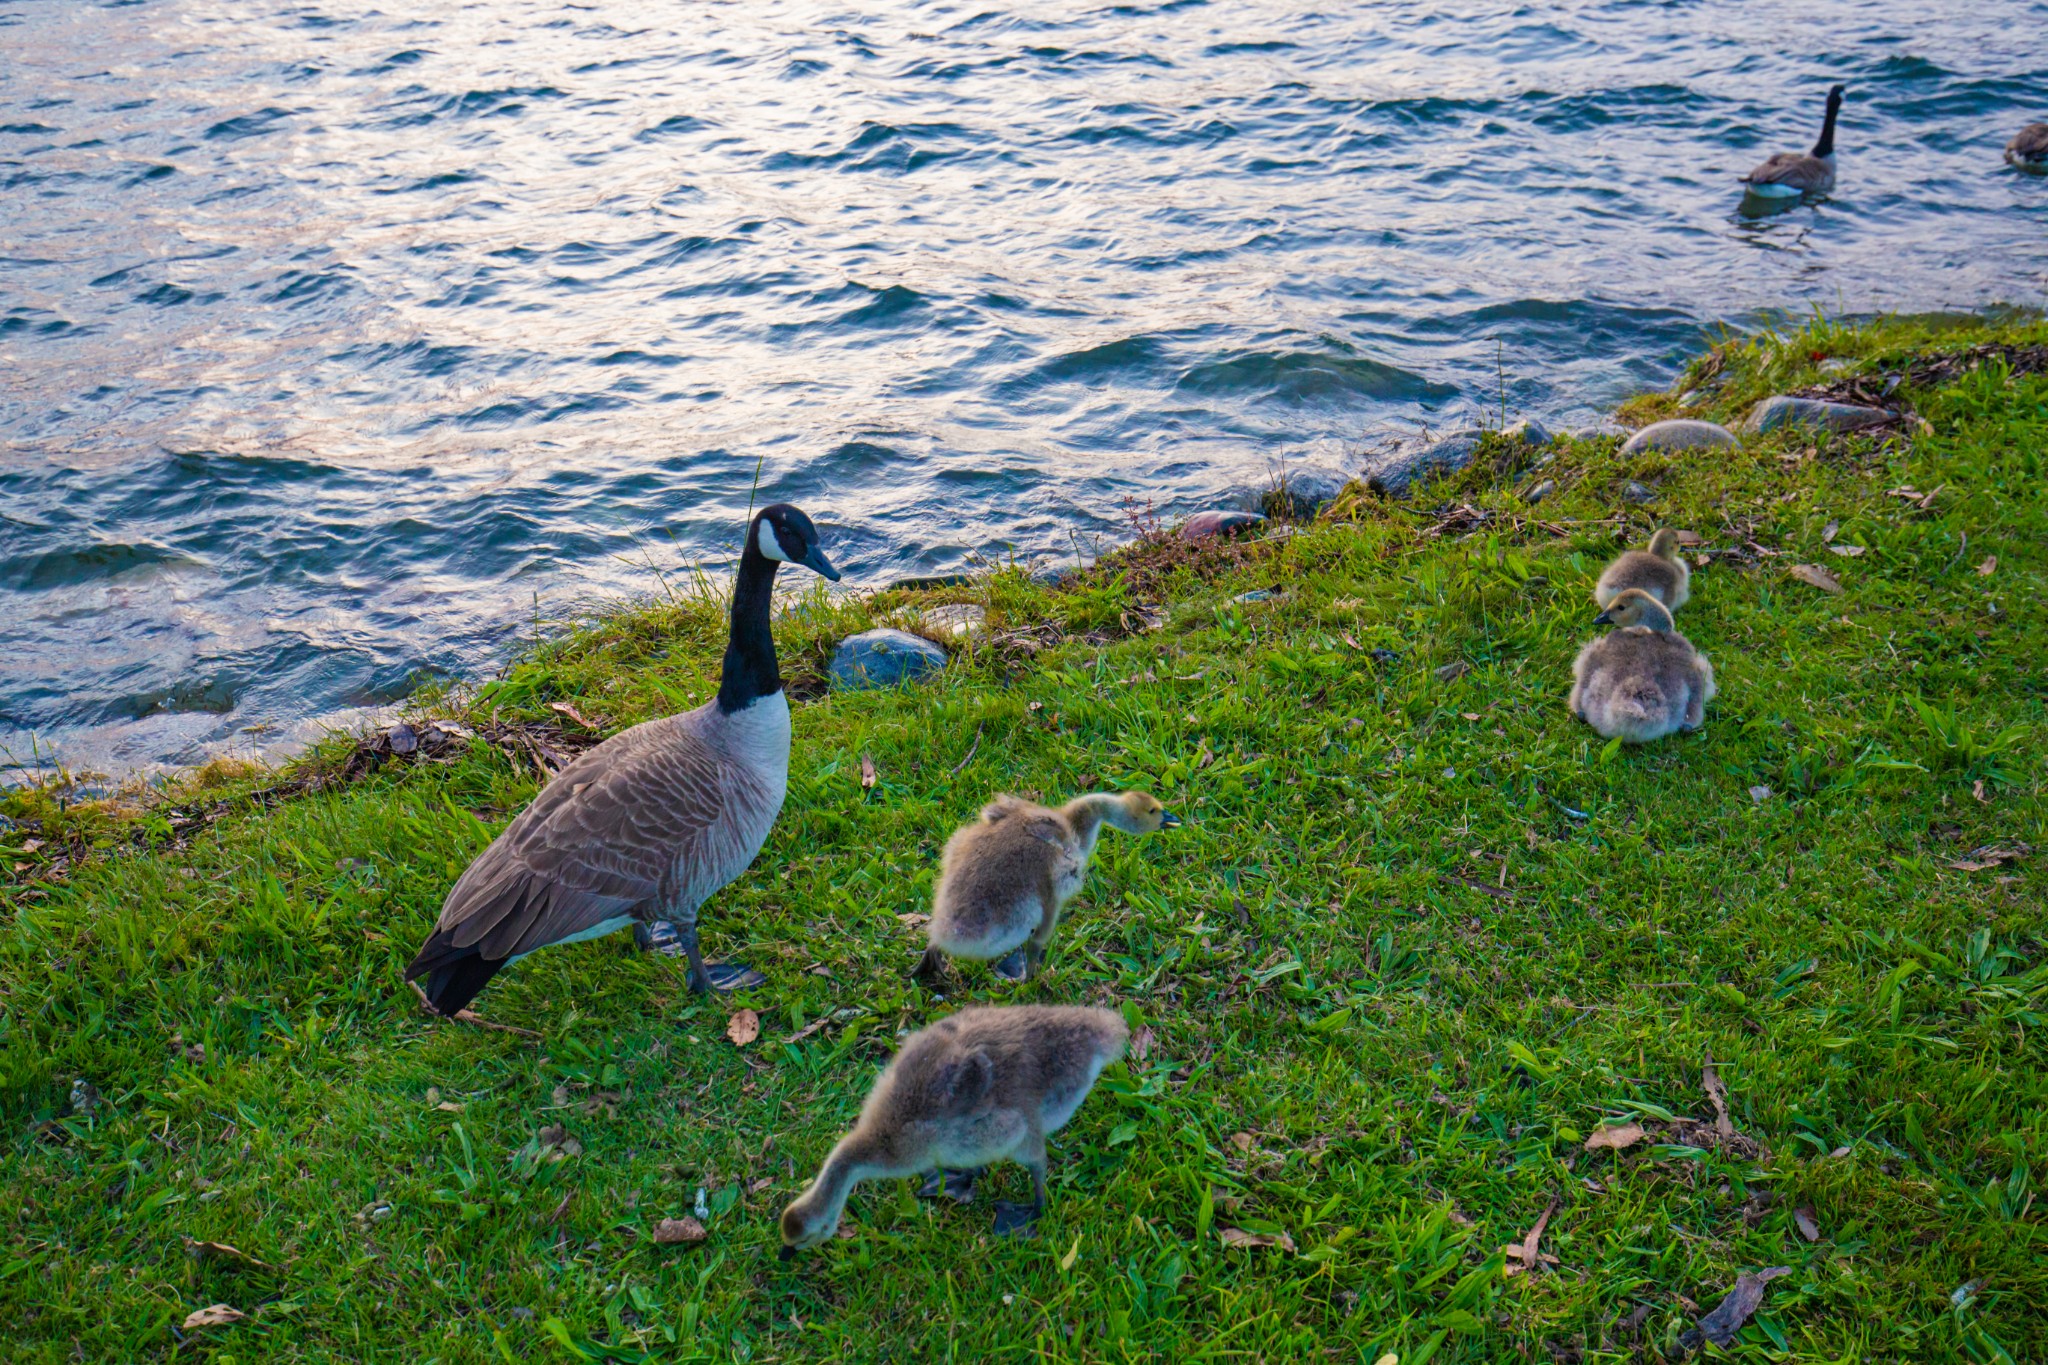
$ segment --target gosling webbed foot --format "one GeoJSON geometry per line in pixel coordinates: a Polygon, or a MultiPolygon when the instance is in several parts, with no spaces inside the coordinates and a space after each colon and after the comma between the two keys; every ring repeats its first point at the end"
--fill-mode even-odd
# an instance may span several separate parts
{"type": "Polygon", "coordinates": [[[1019,1204],[1006,1201],[996,1201],[993,1229],[997,1236],[1027,1238],[1034,1235],[1035,1225],[1043,1211],[1043,1204],[1019,1204]]]}
{"type": "Polygon", "coordinates": [[[944,980],[945,972],[945,957],[936,948],[928,948],[920,958],[918,963],[911,972],[911,978],[927,985],[936,985],[944,980]]]}
{"type": "Polygon", "coordinates": [[[970,1204],[974,1198],[976,1181],[981,1172],[977,1169],[956,1169],[940,1168],[930,1172],[916,1194],[920,1198],[928,1199],[944,1197],[960,1205],[970,1204]]]}
{"type": "Polygon", "coordinates": [[[991,970],[998,976],[1011,981],[1022,981],[1028,978],[1029,972],[1026,955],[1023,949],[1019,948],[991,965],[991,970]]]}
{"type": "Polygon", "coordinates": [[[692,982],[692,989],[698,993],[723,992],[754,988],[765,984],[767,979],[764,974],[741,962],[703,963],[701,973],[692,982]]]}

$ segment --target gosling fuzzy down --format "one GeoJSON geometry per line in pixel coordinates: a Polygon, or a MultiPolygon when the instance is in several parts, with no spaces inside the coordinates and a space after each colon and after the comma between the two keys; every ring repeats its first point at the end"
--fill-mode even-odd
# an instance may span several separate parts
{"type": "Polygon", "coordinates": [[[1080,889],[1100,832],[1105,826],[1140,835],[1181,823],[1148,792],[1088,793],[1054,809],[1002,795],[983,808],[978,819],[955,832],[944,849],[928,934],[928,948],[916,971],[925,978],[940,972],[945,957],[997,962],[997,972],[1014,980],[1036,975],[1065,903],[1080,889]]]}
{"type": "Polygon", "coordinates": [[[833,1238],[852,1187],[865,1180],[943,1170],[948,1193],[966,1203],[980,1169],[1005,1157],[1026,1166],[1034,1182],[1032,1204],[997,1203],[996,1232],[1005,1234],[1025,1228],[1041,1214],[1046,1200],[1046,1138],[1071,1120],[1103,1069],[1123,1054],[1129,1030],[1118,1012],[1070,1005],[967,1008],[912,1035],[879,1075],[852,1130],[834,1146],[811,1185],[780,1215],[783,1259],[833,1238]]]}
{"type": "Polygon", "coordinates": [[[1634,743],[1650,742],[1679,731],[1697,730],[1703,722],[1704,706],[1716,693],[1712,666],[1674,626],[1669,612],[1658,600],[1638,588],[1621,592],[1595,621],[1619,627],[1584,646],[1574,663],[1575,684],[1570,697],[1571,710],[1604,737],[1634,743]]]}
{"type": "Polygon", "coordinates": [[[1653,535],[1645,551],[1625,551],[1605,569],[1596,583],[1593,594],[1596,602],[1604,611],[1621,592],[1631,589],[1641,590],[1656,598],[1673,614],[1689,599],[1690,570],[1681,553],[1678,533],[1670,528],[1661,528],[1653,535]]]}
{"type": "Polygon", "coordinates": [[[2004,159],[2007,164],[2032,173],[2048,172],[2048,123],[2037,122],[2024,127],[2009,141],[2004,150],[2004,159]]]}

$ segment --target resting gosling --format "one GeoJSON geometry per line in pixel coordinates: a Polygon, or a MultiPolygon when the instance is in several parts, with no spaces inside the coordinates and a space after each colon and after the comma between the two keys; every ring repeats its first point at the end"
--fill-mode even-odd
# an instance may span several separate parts
{"type": "Polygon", "coordinates": [[[1825,195],[1835,187],[1836,163],[1834,140],[1838,115],[1843,102],[1845,86],[1837,83],[1828,92],[1822,131],[1811,151],[1805,154],[1785,152],[1774,154],[1756,167],[1743,180],[1748,196],[1759,199],[1796,199],[1806,195],[1825,195]]]}
{"type": "Polygon", "coordinates": [[[1638,588],[1622,591],[1595,620],[1619,628],[1583,647],[1574,664],[1575,685],[1569,699],[1573,712],[1603,736],[1640,744],[1701,726],[1705,704],[1716,690],[1712,666],[1683,635],[1676,633],[1670,613],[1656,598],[1638,588]]]}
{"type": "Polygon", "coordinates": [[[1028,1206],[997,1202],[995,1232],[1005,1235],[1027,1227],[1041,1214],[1046,1200],[1046,1138],[1071,1119],[1104,1067],[1123,1055],[1129,1032],[1119,1013],[1101,1008],[1066,1006],[1014,1006],[967,1008],[911,1036],[878,1077],[851,1132],[835,1145],[812,1184],[780,1215],[783,1260],[833,1237],[852,1186],[864,1180],[945,1170],[948,1190],[964,1203],[981,1168],[999,1159],[1011,1158],[1030,1170],[1034,1199],[1028,1206]]]}
{"type": "Polygon", "coordinates": [[[1678,533],[1670,528],[1661,528],[1652,537],[1646,551],[1626,551],[1604,570],[1594,587],[1594,599],[1602,609],[1608,608],[1622,591],[1639,589],[1658,599],[1670,612],[1675,613],[1689,598],[1689,570],[1680,551],[1678,533]]]}
{"type": "Polygon", "coordinates": [[[2048,172],[2048,123],[2033,123],[2023,128],[2009,141],[2004,150],[2004,159],[2006,163],[2022,170],[2037,173],[2048,172]]]}
{"type": "Polygon", "coordinates": [[[1131,834],[1150,833],[1181,822],[1148,792],[1084,794],[1059,808],[1039,806],[1010,795],[1000,795],[983,809],[978,819],[955,832],[944,849],[928,934],[929,945],[915,973],[929,979],[942,969],[944,956],[996,962],[996,972],[1013,981],[1036,975],[1064,904],[1079,890],[1101,829],[1105,824],[1131,834]]]}

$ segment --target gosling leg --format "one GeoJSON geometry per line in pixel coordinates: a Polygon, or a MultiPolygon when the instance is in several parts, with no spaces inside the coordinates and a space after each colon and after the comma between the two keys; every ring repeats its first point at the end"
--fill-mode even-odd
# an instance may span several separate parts
{"type": "Polygon", "coordinates": [[[995,974],[1007,980],[1016,981],[1024,981],[1031,973],[1025,948],[1019,948],[992,964],[991,969],[995,974]]]}
{"type": "Polygon", "coordinates": [[[911,973],[912,978],[928,984],[934,984],[943,979],[945,968],[945,956],[936,948],[928,947],[911,973]]]}
{"type": "Polygon", "coordinates": [[[1027,1206],[998,1200],[995,1205],[994,1232],[999,1236],[1030,1236],[1030,1230],[1042,1214],[1047,1200],[1045,1177],[1047,1157],[1042,1134],[1027,1139],[1026,1147],[1014,1154],[1015,1158],[1030,1171],[1033,1183],[1033,1201],[1027,1206]]]}

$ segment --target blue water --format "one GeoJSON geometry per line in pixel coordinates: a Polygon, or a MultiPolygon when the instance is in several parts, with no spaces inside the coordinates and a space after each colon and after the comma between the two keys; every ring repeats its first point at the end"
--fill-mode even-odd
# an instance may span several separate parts
{"type": "Polygon", "coordinates": [[[1509,411],[1570,422],[1669,376],[1706,327],[1815,306],[1849,312],[2039,305],[2048,291],[2048,184],[2006,171],[1998,151],[2018,125],[2048,115],[2048,4],[1728,3],[948,5],[444,3],[291,5],[274,0],[0,1],[0,745],[116,771],[304,734],[304,721],[386,701],[424,674],[478,675],[533,621],[727,555],[759,461],[765,494],[805,505],[857,584],[1004,556],[1056,555],[1119,525],[1127,498],[1187,511],[1294,462],[1355,471],[1385,439],[1493,411],[1503,366],[1509,411]],[[1770,151],[1810,144],[1827,83],[1850,83],[1834,199],[1758,223],[1738,216],[1735,177],[1770,151]]]}

